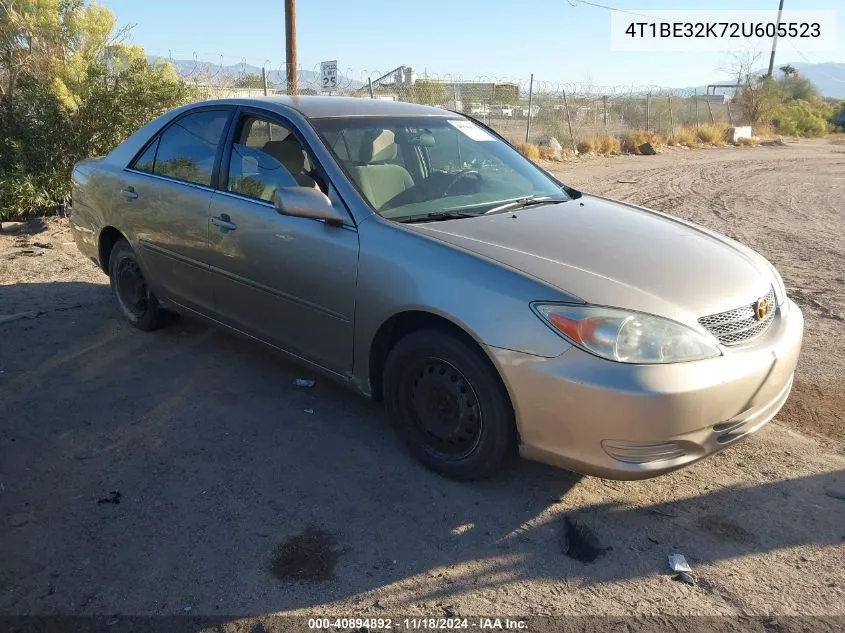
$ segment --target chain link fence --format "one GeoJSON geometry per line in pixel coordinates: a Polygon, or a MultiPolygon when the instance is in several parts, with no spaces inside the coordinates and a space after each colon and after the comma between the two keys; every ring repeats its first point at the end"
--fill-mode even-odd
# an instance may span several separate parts
{"type": "MultiPolygon", "coordinates": [[[[585,83],[565,83],[544,81],[530,76],[517,80],[481,76],[469,79],[447,75],[417,74],[408,66],[400,66],[386,72],[339,70],[336,84],[330,92],[323,88],[319,65],[313,68],[301,68],[299,72],[299,94],[345,96],[391,100],[431,105],[467,114],[490,126],[511,142],[548,143],[553,137],[564,147],[574,147],[582,140],[605,135],[620,137],[634,131],[654,132],[668,138],[681,128],[694,128],[706,124],[746,125],[747,121],[727,90],[714,94],[699,90],[668,89],[655,86],[597,86],[585,83]]],[[[284,67],[257,67],[244,63],[239,66],[217,67],[197,62],[193,69],[180,62],[176,66],[181,75],[196,87],[199,99],[241,96],[286,95],[284,67]]]]}

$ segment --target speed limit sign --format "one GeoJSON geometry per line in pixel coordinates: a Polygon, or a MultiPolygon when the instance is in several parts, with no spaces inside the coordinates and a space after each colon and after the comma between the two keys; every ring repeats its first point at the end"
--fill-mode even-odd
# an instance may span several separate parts
{"type": "Polygon", "coordinates": [[[325,92],[331,92],[337,89],[337,60],[325,61],[321,62],[321,89],[325,92]]]}

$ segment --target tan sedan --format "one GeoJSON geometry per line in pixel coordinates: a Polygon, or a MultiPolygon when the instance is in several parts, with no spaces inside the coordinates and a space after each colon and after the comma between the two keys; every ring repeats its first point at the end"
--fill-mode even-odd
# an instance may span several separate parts
{"type": "Polygon", "coordinates": [[[588,474],[624,479],[649,477],[687,465],[757,430],[777,413],[789,395],[802,338],[803,314],[787,297],[779,274],[764,258],[732,240],[671,216],[577,192],[530,163],[486,126],[439,108],[363,99],[304,97],[212,101],[176,109],[147,125],[104,158],[81,161],[73,171],[71,222],[78,247],[108,273],[122,313],[138,328],[151,331],[167,323],[174,312],[194,316],[259,341],[365,395],[384,401],[394,424],[414,454],[429,467],[451,478],[468,479],[493,474],[511,452],[588,474]]]}

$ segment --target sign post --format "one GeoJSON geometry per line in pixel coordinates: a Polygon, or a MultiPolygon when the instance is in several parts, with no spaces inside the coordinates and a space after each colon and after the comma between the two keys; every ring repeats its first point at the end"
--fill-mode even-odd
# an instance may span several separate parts
{"type": "Polygon", "coordinates": [[[330,96],[332,92],[337,89],[337,60],[330,61],[325,61],[321,62],[321,90],[324,92],[328,92],[330,96]]]}

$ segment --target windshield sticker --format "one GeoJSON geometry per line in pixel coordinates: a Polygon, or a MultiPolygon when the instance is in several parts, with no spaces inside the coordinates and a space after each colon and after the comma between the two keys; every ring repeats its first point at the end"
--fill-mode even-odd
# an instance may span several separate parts
{"type": "Polygon", "coordinates": [[[447,122],[470,139],[478,141],[491,141],[495,140],[494,137],[489,134],[483,129],[479,127],[470,121],[466,120],[457,120],[449,119],[447,122]]]}

